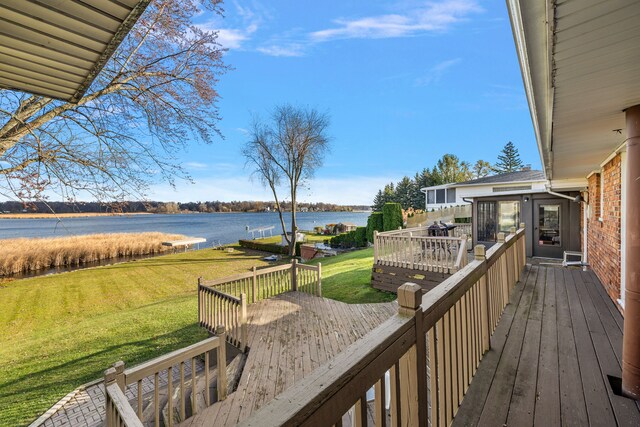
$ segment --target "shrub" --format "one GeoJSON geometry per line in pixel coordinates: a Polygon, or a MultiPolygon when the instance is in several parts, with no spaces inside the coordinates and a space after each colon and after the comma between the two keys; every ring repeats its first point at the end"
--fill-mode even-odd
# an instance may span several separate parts
{"type": "Polygon", "coordinates": [[[367,228],[365,227],[357,227],[354,233],[355,246],[358,247],[365,247],[367,244],[367,228]]]}
{"type": "Polygon", "coordinates": [[[283,246],[272,243],[267,244],[265,243],[259,243],[253,240],[239,240],[239,246],[250,249],[262,251],[269,252],[277,254],[288,254],[288,246],[283,246]]]}
{"type": "Polygon", "coordinates": [[[383,212],[373,212],[368,218],[367,222],[366,233],[366,237],[369,242],[373,243],[374,239],[374,231],[384,231],[383,216],[383,212]]]}
{"type": "Polygon", "coordinates": [[[403,225],[402,209],[400,203],[386,203],[383,207],[383,219],[384,231],[396,230],[403,225]]]}

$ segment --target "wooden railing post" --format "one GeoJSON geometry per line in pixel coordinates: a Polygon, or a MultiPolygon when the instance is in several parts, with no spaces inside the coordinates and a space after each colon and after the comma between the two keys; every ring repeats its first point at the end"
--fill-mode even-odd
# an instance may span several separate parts
{"type": "Polygon", "coordinates": [[[220,401],[225,399],[227,395],[227,384],[226,361],[226,343],[225,328],[222,324],[216,327],[215,332],[219,339],[219,345],[217,348],[217,370],[218,374],[217,383],[217,390],[218,400],[220,401]]]}
{"type": "Polygon", "coordinates": [[[293,258],[291,266],[291,281],[292,291],[297,291],[297,260],[293,258]]]}
{"type": "Polygon", "coordinates": [[[378,255],[379,247],[379,235],[378,237],[379,232],[376,230],[374,230],[374,265],[378,262],[379,254],[378,255]]]}
{"type": "Polygon", "coordinates": [[[411,232],[408,233],[409,251],[409,258],[410,256],[409,264],[409,268],[414,269],[414,260],[413,241],[412,239],[413,233],[411,232]]]}
{"type": "Polygon", "coordinates": [[[116,382],[122,391],[124,391],[126,386],[125,381],[124,372],[125,364],[123,361],[119,361],[113,364],[113,368],[115,369],[116,375],[116,382]]]}
{"type": "Polygon", "coordinates": [[[415,321],[416,342],[399,361],[400,400],[401,404],[400,412],[402,425],[413,426],[427,426],[428,418],[427,375],[426,368],[427,364],[426,351],[426,335],[424,330],[421,304],[422,300],[422,289],[419,285],[412,283],[406,283],[398,288],[399,315],[414,317],[415,321]]]}
{"type": "Polygon", "coordinates": [[[242,293],[240,296],[241,303],[240,324],[240,351],[245,352],[247,348],[248,342],[247,307],[247,297],[245,293],[242,293]]]}
{"type": "Polygon", "coordinates": [[[111,427],[117,425],[113,418],[114,412],[110,406],[111,404],[109,396],[107,392],[107,387],[115,383],[116,383],[116,371],[114,367],[111,367],[104,372],[104,386],[106,399],[105,400],[105,427],[111,427]]]}
{"type": "MultiPolygon", "coordinates": [[[[490,349],[490,340],[492,325],[491,327],[489,305],[490,301],[489,296],[489,284],[487,278],[488,274],[484,274],[479,280],[480,290],[481,319],[482,335],[482,354],[483,354],[490,349]]],[[[485,248],[484,245],[476,245],[474,249],[475,260],[478,261],[486,262],[485,248]]]]}
{"type": "Polygon", "coordinates": [[[202,302],[201,291],[202,281],[203,281],[202,277],[198,277],[198,321],[201,326],[202,326],[202,302]]]}
{"type": "Polygon", "coordinates": [[[317,296],[320,297],[322,296],[322,266],[320,262],[318,264],[318,268],[317,275],[318,279],[317,286],[318,284],[317,291],[317,296]]]}
{"type": "Polygon", "coordinates": [[[257,275],[256,266],[253,266],[252,270],[253,274],[252,279],[252,303],[255,303],[257,300],[256,293],[257,295],[257,275]]]}

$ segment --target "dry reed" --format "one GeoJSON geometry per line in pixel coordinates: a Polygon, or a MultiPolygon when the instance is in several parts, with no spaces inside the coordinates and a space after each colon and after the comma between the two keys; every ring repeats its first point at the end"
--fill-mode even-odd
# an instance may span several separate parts
{"type": "Polygon", "coordinates": [[[66,237],[46,238],[28,238],[6,239],[0,240],[0,275],[7,275],[36,270],[64,266],[74,266],[97,261],[127,256],[153,254],[170,251],[174,248],[161,245],[162,241],[184,239],[183,235],[149,232],[145,233],[130,233],[96,234],[66,237]]]}

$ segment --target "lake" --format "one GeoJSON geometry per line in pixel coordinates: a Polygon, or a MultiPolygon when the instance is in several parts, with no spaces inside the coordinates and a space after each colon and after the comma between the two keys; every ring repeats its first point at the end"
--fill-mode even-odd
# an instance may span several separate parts
{"type": "MultiPolygon", "coordinates": [[[[54,218],[36,219],[0,219],[0,238],[37,237],[54,237],[100,233],[117,233],[153,231],[182,234],[187,236],[207,238],[207,245],[235,243],[240,239],[251,238],[245,227],[252,228],[270,226],[275,226],[273,234],[280,234],[281,230],[278,213],[264,213],[239,213],[161,214],[118,216],[63,218],[59,220],[54,218]]],[[[299,212],[297,216],[299,229],[308,230],[330,223],[349,222],[360,226],[364,226],[370,213],[366,212],[299,212]]],[[[285,223],[289,228],[290,214],[285,213],[285,223]]]]}

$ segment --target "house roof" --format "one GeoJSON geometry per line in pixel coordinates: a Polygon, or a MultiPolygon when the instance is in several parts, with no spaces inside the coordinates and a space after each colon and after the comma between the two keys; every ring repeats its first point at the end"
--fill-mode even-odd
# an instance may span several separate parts
{"type": "Polygon", "coordinates": [[[542,163],[554,189],[557,181],[582,180],[592,171],[600,169],[600,163],[626,140],[624,109],[640,103],[640,26],[634,17],[640,16],[640,3],[636,0],[619,0],[615,1],[589,0],[554,2],[519,0],[507,0],[521,70],[542,163]]]}
{"type": "Polygon", "coordinates": [[[453,184],[455,186],[490,184],[498,184],[518,182],[546,181],[546,179],[543,171],[539,170],[523,170],[519,171],[499,174],[453,184]]]}
{"type": "Polygon", "coordinates": [[[17,90],[72,102],[76,102],[82,97],[102,68],[149,4],[150,0],[117,0],[90,1],[0,0],[0,87],[17,90]]]}

